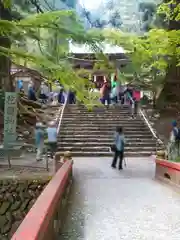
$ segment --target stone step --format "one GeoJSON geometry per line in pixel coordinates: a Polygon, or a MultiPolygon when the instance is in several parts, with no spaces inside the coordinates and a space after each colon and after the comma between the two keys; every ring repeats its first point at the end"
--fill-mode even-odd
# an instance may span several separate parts
{"type": "Polygon", "coordinates": [[[144,126],[145,125],[141,120],[137,120],[133,119],[135,120],[127,119],[129,120],[125,119],[125,120],[120,119],[114,120],[114,119],[110,121],[106,119],[100,119],[96,120],[98,119],[91,120],[87,119],[87,121],[83,121],[80,119],[81,120],[75,119],[77,120],[72,121],[72,119],[69,119],[63,118],[63,123],[67,123],[71,125],[76,125],[78,123],[86,126],[87,124],[87,126],[95,124],[93,125],[108,125],[106,124],[111,125],[123,124],[126,125],[124,124],[131,125],[140,125],[144,126]]]}
{"type": "Polygon", "coordinates": [[[122,113],[115,113],[109,114],[109,113],[107,114],[103,113],[99,114],[93,113],[94,114],[82,112],[70,113],[64,113],[64,116],[72,116],[70,117],[74,116],[89,117],[91,118],[96,117],[100,117],[98,118],[105,116],[110,118],[117,117],[126,117],[130,116],[131,112],[129,111],[130,112],[122,113]]]}
{"type": "MultiPolygon", "coordinates": [[[[95,123],[103,122],[104,124],[107,123],[105,124],[112,123],[118,123],[116,122],[124,123],[122,122],[132,123],[133,120],[129,117],[125,118],[120,117],[116,118],[111,118],[111,119],[106,117],[96,118],[80,117],[73,117],[67,118],[65,115],[63,118],[63,122],[69,122],[76,123],[81,121],[82,122],[86,123],[90,122],[95,123]]],[[[136,124],[136,121],[140,123],[143,123],[142,120],[139,119],[135,121],[136,124]]]]}
{"type": "MultiPolygon", "coordinates": [[[[105,134],[103,133],[99,133],[99,132],[95,134],[94,133],[88,134],[80,133],[72,134],[72,131],[71,133],[67,132],[60,132],[60,134],[58,138],[59,139],[63,139],[68,137],[71,138],[77,138],[81,139],[85,138],[90,140],[92,138],[98,138],[100,142],[101,138],[102,140],[104,139],[108,139],[106,138],[113,139],[111,138],[115,135],[112,133],[105,134]]],[[[147,133],[142,134],[142,131],[139,135],[139,133],[134,133],[133,135],[132,131],[130,134],[126,133],[125,137],[131,139],[129,138],[142,139],[148,138],[153,139],[152,135],[147,133]]]]}
{"type": "MultiPolygon", "coordinates": [[[[80,152],[82,151],[77,152],[77,151],[75,152],[71,151],[72,157],[99,157],[97,156],[102,157],[111,157],[111,158],[113,157],[113,153],[111,152],[80,152]]],[[[152,153],[148,151],[134,152],[130,152],[130,151],[125,153],[125,157],[145,157],[150,156],[154,153],[152,153]]],[[[60,153],[61,151],[63,156],[64,151],[59,150],[60,153]]]]}
{"type": "MultiPolygon", "coordinates": [[[[88,120],[91,121],[102,121],[104,119],[109,122],[112,122],[116,120],[127,121],[132,121],[131,117],[130,115],[124,116],[102,116],[104,115],[100,116],[95,116],[91,117],[93,116],[84,115],[78,114],[80,115],[75,115],[69,116],[65,115],[64,114],[63,119],[69,120],[73,120],[71,119],[75,120],[88,121],[88,120]]],[[[137,120],[142,121],[140,118],[137,118],[137,120]]]]}
{"type": "Polygon", "coordinates": [[[114,113],[121,112],[125,112],[130,111],[128,110],[132,108],[130,107],[126,108],[117,108],[101,109],[91,109],[81,108],[71,109],[67,108],[66,107],[65,112],[74,112],[74,113],[79,111],[83,112],[92,113],[114,113]]]}
{"type": "MultiPolygon", "coordinates": [[[[69,142],[63,141],[58,143],[58,146],[61,147],[82,147],[83,149],[84,145],[86,147],[92,147],[90,148],[99,147],[110,147],[113,143],[113,139],[112,141],[106,142],[76,142],[75,141],[69,142]]],[[[126,143],[126,147],[142,147],[140,148],[149,147],[156,147],[156,142],[132,142],[130,141],[126,143]]]]}
{"type": "MultiPolygon", "coordinates": [[[[92,130],[88,131],[85,132],[87,137],[91,135],[102,136],[100,135],[112,136],[114,133],[114,129],[110,130],[112,131],[101,130],[101,131],[96,130],[92,130]]],[[[135,129],[133,130],[125,129],[124,132],[125,135],[145,135],[143,134],[147,135],[149,132],[149,136],[151,136],[151,135],[148,130],[144,129],[146,130],[139,130],[135,129]]],[[[84,130],[78,129],[69,130],[71,129],[64,129],[64,128],[60,130],[60,134],[63,135],[80,135],[83,131],[84,130]]]]}
{"type": "MultiPolygon", "coordinates": [[[[77,137],[78,136],[73,137],[68,135],[64,137],[60,136],[58,138],[60,142],[68,142],[66,143],[73,142],[84,142],[84,143],[89,142],[102,143],[100,142],[106,143],[108,143],[112,141],[112,135],[111,138],[107,138],[106,136],[101,136],[101,138],[94,137],[88,136],[90,137],[85,136],[81,136],[77,137]]],[[[133,136],[134,137],[129,138],[129,137],[127,138],[126,136],[126,141],[129,142],[137,142],[152,143],[157,142],[152,137],[146,138],[137,138],[133,136]]]]}
{"type": "MultiPolygon", "coordinates": [[[[89,141],[102,141],[112,139],[113,135],[113,134],[110,136],[111,137],[107,136],[100,134],[91,135],[85,134],[72,135],[60,133],[58,137],[58,139],[63,139],[61,140],[68,139],[70,140],[75,139],[79,139],[79,141],[84,141],[82,140],[89,141]]],[[[134,135],[129,135],[131,134],[126,135],[126,139],[128,139],[132,141],[143,141],[148,139],[151,140],[155,141],[154,140],[153,136],[149,133],[150,134],[143,134],[145,135],[140,134],[134,135]]]]}
{"type": "MultiPolygon", "coordinates": [[[[83,131],[87,132],[96,131],[115,131],[116,127],[117,126],[111,126],[107,125],[103,126],[89,126],[83,127],[79,125],[74,126],[74,127],[67,125],[66,125],[62,127],[62,130],[65,131],[83,131]]],[[[132,131],[146,131],[150,132],[149,131],[146,126],[141,127],[141,126],[134,127],[130,126],[126,126],[126,127],[122,125],[121,124],[122,128],[123,126],[124,132],[129,131],[129,132],[132,131]]]]}
{"type": "Polygon", "coordinates": [[[62,130],[65,129],[67,130],[67,128],[72,129],[81,129],[87,131],[95,129],[96,131],[97,129],[104,130],[108,130],[108,128],[111,132],[111,130],[115,131],[118,126],[122,127],[124,129],[137,129],[142,130],[146,129],[146,130],[150,131],[146,125],[142,124],[131,124],[123,123],[125,124],[120,123],[112,124],[96,124],[88,123],[85,125],[81,122],[75,123],[77,124],[71,123],[71,124],[66,122],[62,122],[61,128],[62,130]]]}
{"type": "Polygon", "coordinates": [[[67,113],[78,113],[76,112],[91,114],[117,114],[122,113],[120,114],[127,113],[129,112],[131,108],[126,108],[128,109],[118,109],[106,111],[106,110],[93,111],[89,111],[85,109],[77,109],[75,110],[67,109],[66,108],[64,112],[67,113]]]}
{"type": "Polygon", "coordinates": [[[109,131],[113,130],[115,131],[117,126],[120,126],[124,128],[122,129],[127,129],[131,130],[136,129],[143,130],[145,129],[149,131],[147,127],[148,126],[142,125],[132,125],[122,124],[108,125],[110,124],[104,125],[92,125],[94,124],[85,125],[81,123],[77,124],[68,124],[64,123],[61,125],[61,129],[66,129],[64,130],[71,129],[76,129],[80,130],[79,129],[87,131],[96,130],[111,130],[109,131]]]}
{"type": "MultiPolygon", "coordinates": [[[[98,146],[93,147],[87,146],[62,146],[64,147],[60,146],[62,147],[58,147],[58,152],[59,150],[64,151],[70,151],[74,152],[78,151],[87,152],[109,152],[110,150],[110,146],[105,147],[104,145],[104,147],[98,146]]],[[[144,147],[138,146],[134,146],[132,147],[125,147],[125,152],[129,152],[127,151],[134,152],[140,152],[144,151],[151,152],[157,151],[156,150],[155,146],[151,147],[144,147]]]]}
{"type": "Polygon", "coordinates": [[[130,107],[131,106],[123,107],[120,106],[116,107],[112,107],[114,106],[107,108],[100,108],[102,107],[98,108],[92,108],[94,109],[89,108],[89,109],[85,107],[78,107],[74,108],[76,107],[72,108],[66,107],[65,111],[76,111],[80,110],[81,111],[96,112],[112,112],[123,111],[127,111],[130,107]]]}
{"type": "Polygon", "coordinates": [[[106,106],[105,106],[101,104],[100,105],[92,106],[88,105],[90,106],[86,105],[88,106],[82,105],[77,105],[77,104],[73,106],[67,105],[66,104],[66,109],[85,109],[100,110],[108,110],[106,111],[110,110],[114,109],[112,110],[121,109],[126,109],[130,106],[128,105],[110,105],[108,109],[106,106]]]}
{"type": "Polygon", "coordinates": [[[91,118],[96,117],[113,117],[111,118],[115,117],[126,116],[126,117],[130,115],[130,112],[120,113],[111,113],[113,114],[107,113],[109,114],[103,113],[99,114],[93,113],[80,112],[72,113],[66,113],[68,112],[64,113],[64,116],[70,116],[68,117],[75,116],[84,116],[93,117],[91,118]]]}
{"type": "Polygon", "coordinates": [[[95,110],[101,109],[99,110],[106,109],[104,110],[116,109],[120,109],[118,108],[125,109],[129,107],[129,106],[128,104],[124,105],[119,105],[121,104],[117,105],[109,105],[109,108],[107,108],[107,107],[103,105],[99,102],[100,104],[92,106],[93,105],[74,104],[76,105],[66,105],[66,108],[73,109],[78,108],[87,109],[91,107],[92,108],[95,110]]]}
{"type": "Polygon", "coordinates": [[[130,113],[123,114],[119,113],[115,114],[93,114],[81,113],[70,114],[64,113],[64,116],[62,116],[66,118],[73,117],[88,118],[96,118],[100,119],[105,117],[109,119],[119,118],[121,119],[122,117],[122,119],[126,118],[130,118],[130,113]]]}

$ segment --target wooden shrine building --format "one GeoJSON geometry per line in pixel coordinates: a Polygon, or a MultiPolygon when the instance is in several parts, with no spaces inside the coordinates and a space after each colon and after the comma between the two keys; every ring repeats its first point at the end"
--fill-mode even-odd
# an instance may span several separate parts
{"type": "MultiPolygon", "coordinates": [[[[97,87],[101,85],[104,81],[104,80],[108,73],[108,68],[106,72],[106,70],[99,69],[97,70],[93,70],[94,68],[95,63],[99,61],[96,59],[95,52],[88,47],[88,45],[83,45],[71,44],[70,42],[69,49],[70,54],[69,59],[70,61],[73,65],[75,69],[82,69],[91,70],[91,80],[96,83],[97,87]]],[[[123,48],[117,46],[113,46],[109,44],[104,44],[102,50],[104,54],[108,57],[109,61],[114,63],[116,69],[120,69],[124,67],[129,61],[127,57],[123,48]]]]}

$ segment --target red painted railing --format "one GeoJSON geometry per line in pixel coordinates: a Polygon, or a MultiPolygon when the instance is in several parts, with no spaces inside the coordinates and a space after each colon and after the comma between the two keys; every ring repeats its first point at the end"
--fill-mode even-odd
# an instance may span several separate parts
{"type": "Polygon", "coordinates": [[[172,162],[166,160],[156,159],[156,164],[160,165],[164,167],[178,171],[180,171],[180,163],[172,162]]]}
{"type": "Polygon", "coordinates": [[[66,201],[66,198],[69,192],[72,179],[72,161],[66,161],[63,165],[58,171],[46,187],[30,210],[21,224],[11,239],[12,240],[54,240],[58,236],[61,225],[61,219],[66,201]]]}

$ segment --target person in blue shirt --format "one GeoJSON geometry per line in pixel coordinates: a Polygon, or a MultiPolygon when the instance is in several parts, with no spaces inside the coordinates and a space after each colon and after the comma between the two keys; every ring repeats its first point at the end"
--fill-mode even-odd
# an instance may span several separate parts
{"type": "Polygon", "coordinates": [[[57,148],[57,130],[56,123],[52,121],[51,123],[50,121],[48,128],[46,129],[47,135],[47,142],[48,146],[51,156],[51,158],[53,158],[56,152],[57,148]]]}
{"type": "Polygon", "coordinates": [[[116,86],[112,88],[111,93],[111,100],[113,104],[117,104],[118,103],[117,90],[117,86],[116,86]]]}
{"type": "Polygon", "coordinates": [[[19,90],[23,89],[23,81],[22,80],[18,80],[17,83],[18,88],[19,90]]]}
{"type": "Polygon", "coordinates": [[[32,82],[31,81],[28,85],[28,99],[34,101],[38,100],[37,99],[35,94],[35,90],[32,82]]]}
{"type": "Polygon", "coordinates": [[[58,101],[60,104],[64,104],[65,101],[64,92],[63,88],[61,88],[58,95],[58,101]]]}
{"type": "Polygon", "coordinates": [[[122,127],[117,127],[116,130],[114,137],[114,147],[115,145],[114,157],[112,163],[112,168],[116,168],[117,160],[119,157],[119,170],[123,169],[122,164],[123,163],[124,151],[125,140],[122,127]]]}
{"type": "Polygon", "coordinates": [[[36,122],[35,133],[35,143],[37,150],[36,159],[37,161],[41,161],[42,159],[43,150],[44,146],[44,137],[45,133],[44,135],[43,124],[39,122],[37,124],[36,122]]]}

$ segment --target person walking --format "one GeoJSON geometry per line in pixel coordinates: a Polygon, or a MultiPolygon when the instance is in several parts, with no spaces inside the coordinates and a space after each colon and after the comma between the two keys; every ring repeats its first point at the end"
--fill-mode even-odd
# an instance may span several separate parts
{"type": "Polygon", "coordinates": [[[64,104],[65,100],[64,94],[64,90],[65,89],[61,88],[58,95],[58,103],[63,104],[64,104]]]}
{"type": "Polygon", "coordinates": [[[173,120],[175,121],[172,121],[172,129],[170,133],[170,137],[167,148],[168,156],[168,160],[172,161],[176,161],[176,160],[180,155],[180,129],[178,128],[177,121],[173,120]]]}
{"type": "Polygon", "coordinates": [[[38,100],[37,99],[36,97],[34,85],[32,81],[30,81],[28,85],[28,99],[34,101],[38,100]]]}
{"type": "Polygon", "coordinates": [[[68,96],[68,104],[76,104],[76,96],[75,91],[71,90],[70,89],[68,96]]]}
{"type": "Polygon", "coordinates": [[[111,100],[113,104],[117,104],[118,103],[117,90],[117,86],[116,86],[112,88],[110,96],[111,96],[111,100]]]}
{"type": "Polygon", "coordinates": [[[119,170],[123,169],[122,165],[124,156],[124,152],[125,138],[124,136],[122,127],[117,127],[116,130],[114,137],[114,156],[111,166],[113,167],[111,168],[116,168],[117,160],[119,157],[119,170]]]}
{"type": "Polygon", "coordinates": [[[130,102],[130,106],[131,118],[134,119],[135,119],[136,115],[137,115],[136,110],[137,106],[136,108],[137,102],[136,104],[136,99],[134,98],[132,99],[131,97],[130,102]]]}
{"type": "Polygon", "coordinates": [[[40,88],[40,92],[39,97],[42,103],[45,104],[46,104],[48,97],[47,98],[48,92],[48,88],[44,82],[42,82],[40,88]]]}
{"type": "Polygon", "coordinates": [[[37,161],[41,161],[42,159],[43,150],[44,146],[44,135],[43,124],[41,122],[37,122],[39,123],[36,123],[35,132],[35,143],[37,151],[36,158],[37,161]]]}
{"type": "Polygon", "coordinates": [[[56,123],[54,122],[50,122],[48,127],[46,131],[47,133],[47,144],[50,151],[51,157],[52,158],[53,158],[56,152],[57,148],[57,130],[56,123]]]}
{"type": "Polygon", "coordinates": [[[111,88],[110,83],[106,80],[105,80],[103,85],[102,88],[102,104],[107,106],[108,108],[111,102],[110,97],[111,88]]]}

